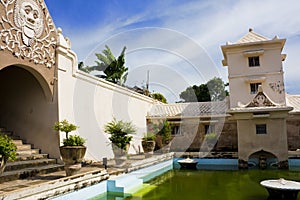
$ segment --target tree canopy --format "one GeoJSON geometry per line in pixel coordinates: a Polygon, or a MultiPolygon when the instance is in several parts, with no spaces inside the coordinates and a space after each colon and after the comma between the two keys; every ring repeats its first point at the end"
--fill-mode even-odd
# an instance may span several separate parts
{"type": "Polygon", "coordinates": [[[221,78],[214,77],[213,79],[209,80],[206,84],[202,84],[198,86],[194,85],[189,87],[184,91],[180,93],[180,98],[184,100],[186,102],[198,102],[215,101],[219,101],[224,100],[225,97],[228,96],[228,91],[225,90],[225,88],[226,84],[223,82],[221,78]]]}
{"type": "Polygon", "coordinates": [[[152,96],[151,97],[155,99],[164,103],[167,103],[167,101],[165,97],[160,93],[154,93],[150,95],[152,96]]]}

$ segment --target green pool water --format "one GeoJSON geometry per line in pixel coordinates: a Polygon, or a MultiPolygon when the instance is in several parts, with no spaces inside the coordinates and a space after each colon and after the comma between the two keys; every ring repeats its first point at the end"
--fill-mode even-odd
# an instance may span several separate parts
{"type": "MultiPolygon", "coordinates": [[[[274,179],[283,178],[291,180],[300,181],[300,172],[296,172],[271,170],[266,171],[258,170],[236,171],[194,171],[172,170],[149,182],[149,185],[158,186],[141,197],[144,200],[157,200],[159,199],[164,200],[168,199],[173,200],[244,200],[268,200],[268,194],[265,188],[260,185],[260,181],[267,179],[274,179]]],[[[299,196],[297,200],[300,200],[299,196]]]]}
{"type": "MultiPolygon", "coordinates": [[[[122,197],[117,195],[111,194],[101,198],[96,198],[97,200],[101,199],[102,200],[147,200],[268,200],[268,193],[266,189],[260,185],[261,180],[283,178],[300,182],[300,172],[294,172],[282,170],[267,170],[223,171],[181,170],[171,170],[152,180],[146,183],[146,187],[130,197],[122,197]]],[[[300,195],[299,193],[297,200],[300,200],[300,195]]]]}
{"type": "MultiPolygon", "coordinates": [[[[283,178],[289,180],[300,181],[300,172],[293,172],[286,170],[253,170],[221,171],[186,170],[171,170],[157,177],[146,183],[144,188],[140,190],[132,196],[126,197],[114,194],[108,194],[99,196],[92,199],[103,200],[268,200],[268,193],[266,189],[260,185],[260,181],[268,179],[276,179],[283,178]]],[[[300,200],[300,195],[299,193],[297,200],[300,200]]]]}

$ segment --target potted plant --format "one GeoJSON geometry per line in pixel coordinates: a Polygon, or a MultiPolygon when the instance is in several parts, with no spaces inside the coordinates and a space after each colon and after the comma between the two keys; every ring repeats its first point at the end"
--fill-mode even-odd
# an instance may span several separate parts
{"type": "Polygon", "coordinates": [[[113,154],[114,152],[115,160],[117,165],[122,165],[124,164],[126,160],[126,156],[129,148],[130,143],[133,137],[129,135],[132,134],[136,133],[136,129],[132,124],[131,122],[126,122],[121,120],[117,121],[114,117],[112,121],[107,123],[104,127],[104,131],[112,136],[108,137],[112,144],[113,154]]]}
{"type": "Polygon", "coordinates": [[[154,154],[153,153],[155,146],[155,141],[156,137],[155,134],[151,133],[147,133],[149,134],[145,134],[145,135],[142,139],[142,145],[146,158],[149,157],[150,157],[154,154]]]}
{"type": "Polygon", "coordinates": [[[70,123],[66,120],[62,120],[64,121],[56,122],[54,125],[53,129],[57,131],[65,132],[66,133],[66,137],[63,141],[63,146],[60,147],[60,153],[62,157],[63,162],[65,163],[65,167],[66,175],[68,176],[76,174],[80,169],[81,167],[81,163],[85,154],[86,150],[85,143],[85,139],[77,135],[70,135],[69,137],[69,133],[77,129],[79,127],[75,125],[70,123]]]}
{"type": "Polygon", "coordinates": [[[207,145],[209,149],[212,149],[215,145],[217,142],[217,134],[213,132],[209,133],[207,133],[204,137],[207,145]]]}
{"type": "Polygon", "coordinates": [[[171,143],[171,129],[172,131],[171,123],[167,120],[164,121],[158,125],[157,129],[158,129],[156,136],[156,141],[158,148],[162,150],[163,153],[168,153],[170,151],[171,143]]]}
{"type": "Polygon", "coordinates": [[[14,144],[12,139],[7,136],[6,134],[2,133],[0,133],[0,169],[0,176],[4,171],[5,167],[8,160],[14,161],[16,158],[16,152],[17,148],[15,144],[14,144]]]}

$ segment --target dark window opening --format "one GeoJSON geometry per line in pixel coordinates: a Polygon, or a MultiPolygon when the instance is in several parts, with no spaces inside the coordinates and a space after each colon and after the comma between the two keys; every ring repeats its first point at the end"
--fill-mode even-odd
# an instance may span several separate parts
{"type": "Polygon", "coordinates": [[[181,126],[175,125],[172,126],[171,134],[174,135],[182,135],[180,127],[181,126]]]}
{"type": "Polygon", "coordinates": [[[266,124],[256,124],[256,134],[267,134],[267,128],[266,124]]]}
{"type": "Polygon", "coordinates": [[[252,94],[256,94],[258,90],[258,87],[262,84],[260,83],[250,83],[250,93],[252,94]]]}
{"type": "Polygon", "coordinates": [[[215,125],[209,124],[211,125],[205,125],[205,134],[214,133],[215,133],[215,125]]]}
{"type": "Polygon", "coordinates": [[[248,57],[249,67],[253,67],[260,66],[259,57],[260,56],[255,56],[253,57],[248,57]]]}

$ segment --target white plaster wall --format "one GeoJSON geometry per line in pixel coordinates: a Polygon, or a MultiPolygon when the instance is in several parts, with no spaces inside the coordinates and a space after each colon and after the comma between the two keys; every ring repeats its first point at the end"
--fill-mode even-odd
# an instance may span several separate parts
{"type": "MultiPolygon", "coordinates": [[[[75,133],[87,139],[87,151],[85,159],[98,161],[105,157],[112,158],[113,156],[108,134],[104,133],[104,125],[115,117],[118,120],[122,120],[131,121],[137,129],[137,133],[134,137],[129,153],[134,154],[142,150],[140,140],[146,131],[146,116],[152,105],[158,102],[150,98],[106,81],[77,70],[76,56],[69,48],[66,44],[61,43],[57,50],[58,66],[58,92],[59,114],[59,120],[67,119],[70,122],[74,123],[80,127],[75,133]]],[[[62,133],[61,141],[64,136],[62,133]]]]}

